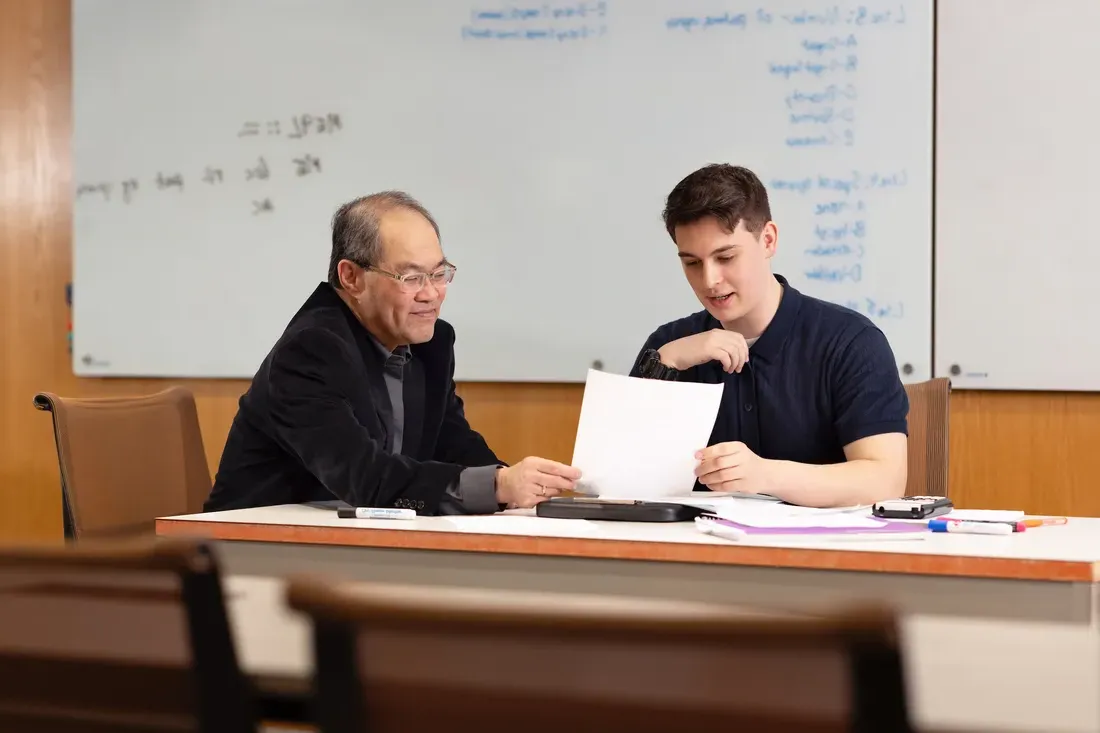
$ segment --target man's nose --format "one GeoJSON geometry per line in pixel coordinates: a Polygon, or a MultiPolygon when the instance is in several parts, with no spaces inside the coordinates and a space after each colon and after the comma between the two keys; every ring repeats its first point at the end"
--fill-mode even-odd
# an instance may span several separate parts
{"type": "Polygon", "coordinates": [[[416,300],[423,302],[431,301],[437,299],[442,289],[440,285],[434,284],[430,279],[425,281],[423,286],[417,293],[416,300]]]}
{"type": "Polygon", "coordinates": [[[715,288],[721,284],[722,280],[722,275],[719,268],[715,265],[710,263],[703,263],[703,274],[705,286],[709,288],[715,288]]]}

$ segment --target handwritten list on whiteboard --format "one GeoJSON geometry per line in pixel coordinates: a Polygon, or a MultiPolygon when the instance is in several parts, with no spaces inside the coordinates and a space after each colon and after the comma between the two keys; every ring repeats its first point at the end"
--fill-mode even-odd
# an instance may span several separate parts
{"type": "Polygon", "coordinates": [[[77,1],[74,6],[74,102],[75,108],[74,369],[89,374],[250,377],[301,301],[326,274],[330,215],[341,202],[372,191],[401,187],[424,202],[440,222],[445,252],[460,267],[442,313],[458,332],[456,380],[583,381],[590,367],[626,373],[647,336],[656,326],[699,309],[659,218],[666,194],[685,174],[712,161],[746,165],[767,184],[780,237],[774,269],[804,292],[852,308],[884,329],[907,381],[931,375],[931,2],[833,3],[657,0],[462,4],[440,0],[326,1],[298,4],[166,0],[154,7],[136,0],[77,1]],[[173,275],[169,283],[140,277],[136,263],[153,259],[173,275]],[[124,307],[143,298],[159,304],[155,310],[124,307]]]}

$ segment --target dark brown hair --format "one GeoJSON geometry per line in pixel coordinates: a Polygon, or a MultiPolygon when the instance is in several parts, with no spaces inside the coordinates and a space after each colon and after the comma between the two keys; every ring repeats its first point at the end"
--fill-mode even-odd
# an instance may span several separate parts
{"type": "Polygon", "coordinates": [[[714,217],[731,233],[741,221],[749,232],[757,235],[771,218],[770,208],[766,189],[758,177],[747,168],[725,164],[711,164],[694,171],[678,183],[668,195],[663,215],[665,226],[670,236],[675,242],[675,227],[690,224],[707,217],[714,217]]]}

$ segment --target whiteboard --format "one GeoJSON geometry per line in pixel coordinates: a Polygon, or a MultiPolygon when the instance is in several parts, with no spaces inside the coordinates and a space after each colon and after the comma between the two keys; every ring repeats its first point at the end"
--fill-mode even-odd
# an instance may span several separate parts
{"type": "Polygon", "coordinates": [[[341,202],[372,191],[402,188],[421,200],[440,222],[445,253],[459,268],[442,313],[457,328],[457,380],[583,381],[590,366],[625,373],[648,335],[659,325],[699,310],[660,218],[665,196],[684,175],[709,162],[749,166],[768,185],[780,234],[775,270],[804,292],[866,312],[885,330],[907,381],[931,377],[932,0],[853,4],[783,0],[738,10],[723,0],[621,0],[475,5],[447,0],[77,0],[74,4],[74,219],[73,368],[81,376],[250,377],[308,293],[326,276],[332,214],[341,202]]]}
{"type": "Polygon", "coordinates": [[[1006,0],[992,13],[981,2],[941,2],[939,11],[936,223],[935,352],[937,375],[949,376],[958,388],[1046,390],[1100,390],[1100,303],[1096,279],[1100,269],[1100,248],[1096,233],[1100,144],[1096,142],[1095,117],[1100,110],[1100,91],[1086,68],[1095,68],[1100,27],[1100,4],[1094,0],[1006,0]],[[1057,29],[1057,33],[1036,33],[1037,28],[1057,29]]]}

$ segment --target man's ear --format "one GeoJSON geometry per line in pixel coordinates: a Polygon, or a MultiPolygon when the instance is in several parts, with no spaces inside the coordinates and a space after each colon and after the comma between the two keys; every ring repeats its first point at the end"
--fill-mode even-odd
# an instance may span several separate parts
{"type": "Polygon", "coordinates": [[[348,260],[344,259],[338,263],[337,270],[339,281],[342,289],[354,297],[360,296],[365,288],[365,273],[362,268],[348,260]]]}
{"type": "Polygon", "coordinates": [[[765,257],[770,258],[774,256],[777,250],[778,240],[778,230],[776,224],[772,221],[768,221],[764,226],[761,232],[760,239],[765,249],[765,257]]]}

